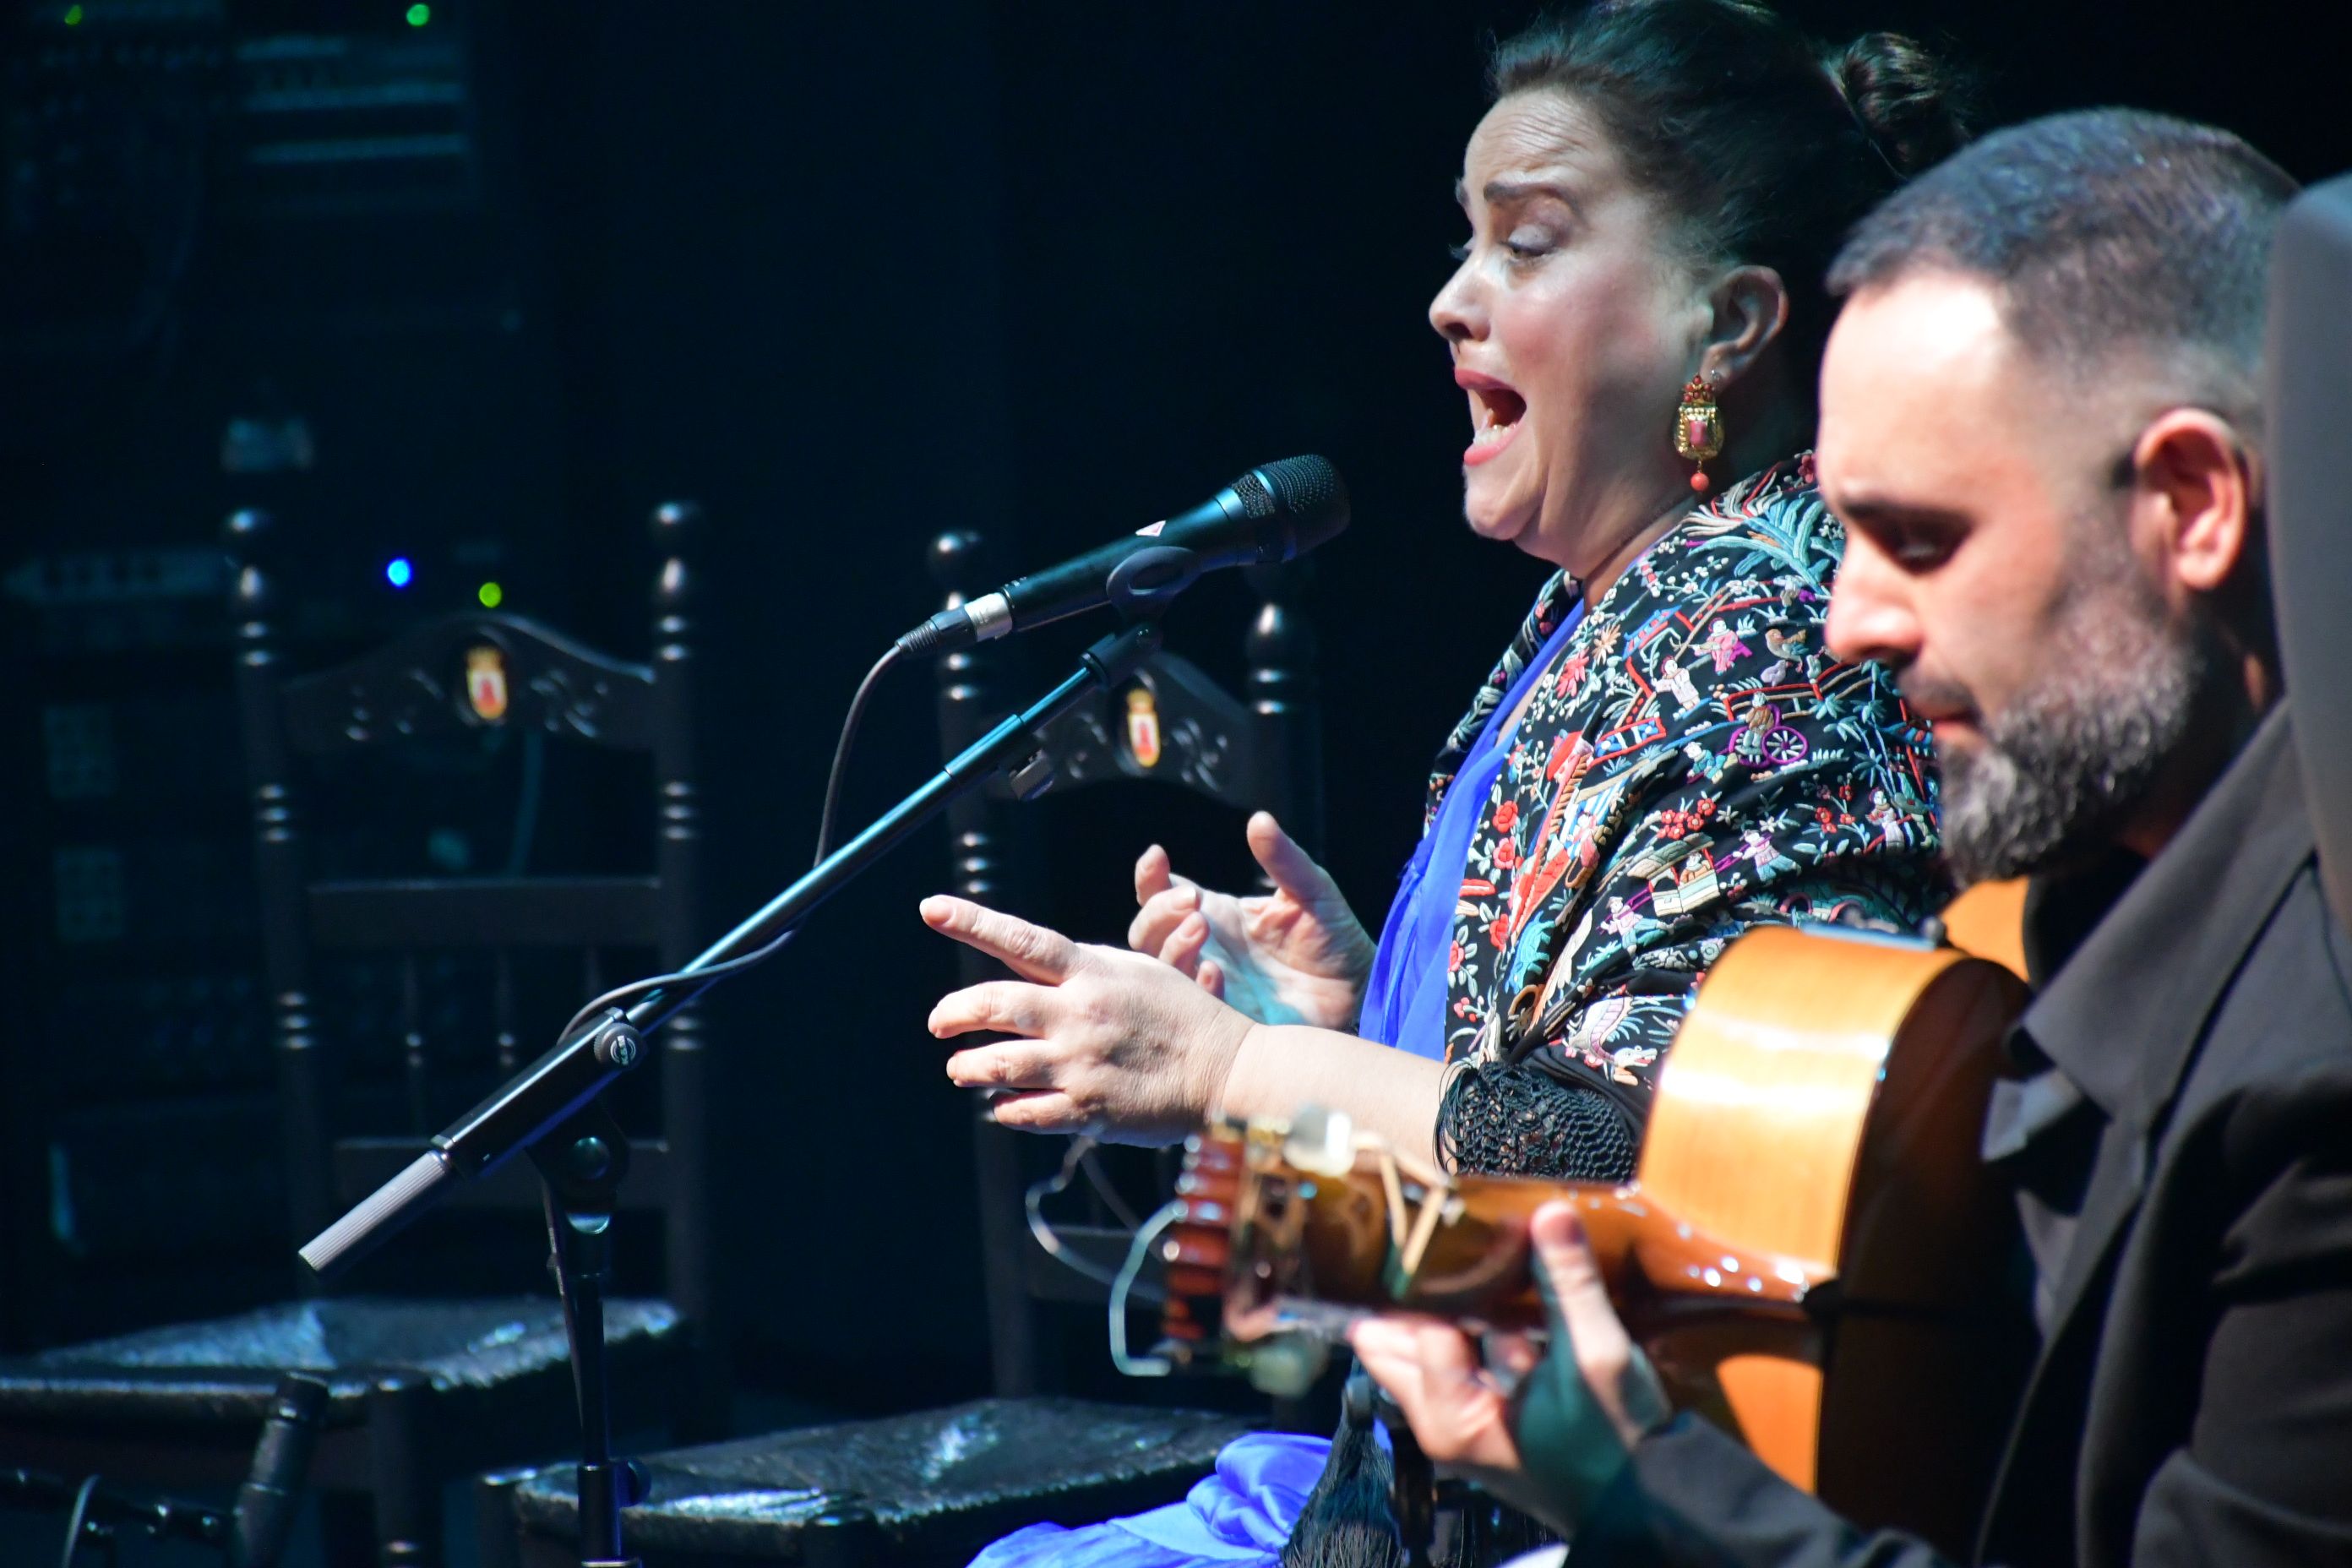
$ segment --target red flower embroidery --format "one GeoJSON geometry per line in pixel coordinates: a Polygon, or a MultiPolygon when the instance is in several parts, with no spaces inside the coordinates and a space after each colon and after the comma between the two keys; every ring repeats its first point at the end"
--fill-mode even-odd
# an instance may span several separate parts
{"type": "Polygon", "coordinates": [[[1510,922],[1507,917],[1498,917],[1491,922],[1487,930],[1487,938],[1490,943],[1498,950],[1506,948],[1510,933],[1510,922]]]}
{"type": "Polygon", "coordinates": [[[1450,975],[1459,972],[1465,956],[1465,951],[1461,942],[1457,940],[1451,944],[1449,955],[1448,972],[1450,975]]]}
{"type": "Polygon", "coordinates": [[[1516,801],[1506,800],[1495,812],[1492,824],[1497,832],[1509,833],[1517,820],[1518,807],[1516,801]]]}
{"type": "Polygon", "coordinates": [[[1493,853],[1493,862],[1499,868],[1507,870],[1513,868],[1518,861],[1518,850],[1515,838],[1505,837],[1497,843],[1493,853]]]}

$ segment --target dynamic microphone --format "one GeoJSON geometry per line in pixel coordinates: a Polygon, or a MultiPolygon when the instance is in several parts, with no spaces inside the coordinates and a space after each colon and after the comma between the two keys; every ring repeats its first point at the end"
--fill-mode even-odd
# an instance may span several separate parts
{"type": "Polygon", "coordinates": [[[274,1568],[281,1557],[299,1508],[330,1393],[327,1383],[302,1373],[289,1373],[278,1384],[264,1428],[254,1453],[249,1475],[237,1493],[229,1552],[232,1568],[274,1568]]]}
{"type": "Polygon", "coordinates": [[[898,640],[907,654],[941,651],[984,641],[1112,604],[1136,611],[1161,607],[1206,570],[1286,561],[1328,541],[1346,527],[1349,515],[1345,488],[1334,466],[1320,457],[1305,456],[1271,462],[1247,471],[1199,506],[934,616],[898,640]]]}

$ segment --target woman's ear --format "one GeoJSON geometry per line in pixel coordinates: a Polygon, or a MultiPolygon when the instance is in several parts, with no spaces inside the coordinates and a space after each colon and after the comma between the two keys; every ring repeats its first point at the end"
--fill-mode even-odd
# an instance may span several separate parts
{"type": "Polygon", "coordinates": [[[2253,547],[2259,510],[2259,479],[2252,458],[2228,421],[2208,410],[2185,406],[2166,411],[2143,429],[2133,448],[2135,533],[2158,563],[2168,600],[2188,595],[2212,595],[2226,588],[2253,547]]]}
{"type": "Polygon", "coordinates": [[[1710,323],[1701,357],[1700,373],[1719,385],[1737,383],[1785,329],[1790,309],[1789,291],[1780,273],[1769,268],[1744,264],[1720,274],[1709,294],[1710,323]]]}

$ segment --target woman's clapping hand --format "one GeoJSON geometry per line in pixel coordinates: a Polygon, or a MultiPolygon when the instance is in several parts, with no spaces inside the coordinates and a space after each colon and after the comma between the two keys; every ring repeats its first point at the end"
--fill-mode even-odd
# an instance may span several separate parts
{"type": "Polygon", "coordinates": [[[1129,933],[1129,947],[1171,965],[1253,1020],[1269,1024],[1298,1023],[1345,1031],[1356,1023],[1375,946],[1328,874],[1292,840],[1271,815],[1260,811],[1250,819],[1245,832],[1252,852],[1276,886],[1269,894],[1244,897],[1211,891],[1172,873],[1167,851],[1153,845],[1136,862],[1136,888],[1139,909],[1129,933]]]}

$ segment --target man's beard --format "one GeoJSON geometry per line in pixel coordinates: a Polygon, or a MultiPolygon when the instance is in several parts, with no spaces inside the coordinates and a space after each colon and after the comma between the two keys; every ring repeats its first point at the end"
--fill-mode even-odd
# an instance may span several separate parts
{"type": "Polygon", "coordinates": [[[1980,743],[1944,754],[1940,816],[1944,850],[1955,876],[1964,884],[2049,869],[2080,857],[2146,795],[2161,767],[2179,751],[2222,663],[2210,630],[2200,623],[2175,624],[2159,599],[2134,574],[2124,574],[2074,597],[2046,653],[2050,673],[1982,723],[1980,743]]]}

